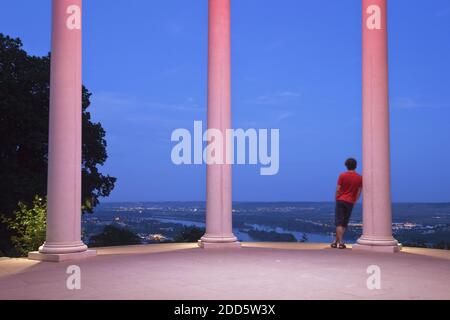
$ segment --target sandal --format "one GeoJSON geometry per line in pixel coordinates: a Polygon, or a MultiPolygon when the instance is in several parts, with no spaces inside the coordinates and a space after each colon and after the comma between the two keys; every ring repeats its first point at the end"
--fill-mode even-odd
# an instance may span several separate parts
{"type": "Polygon", "coordinates": [[[330,247],[331,245],[331,249],[332,248],[336,249],[338,245],[337,242],[332,242],[334,243],[331,243],[330,247]]]}
{"type": "Polygon", "coordinates": [[[339,249],[346,249],[347,248],[345,244],[341,243],[340,245],[339,243],[339,249]]]}

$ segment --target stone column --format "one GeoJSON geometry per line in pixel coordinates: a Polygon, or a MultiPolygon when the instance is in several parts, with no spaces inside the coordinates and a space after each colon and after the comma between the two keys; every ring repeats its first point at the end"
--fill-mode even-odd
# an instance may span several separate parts
{"type": "Polygon", "coordinates": [[[363,151],[363,234],[354,246],[354,250],[363,250],[387,252],[395,252],[399,250],[399,245],[392,235],[391,189],[390,182],[390,145],[389,112],[388,81],[388,53],[387,30],[387,0],[362,0],[363,19],[362,24],[363,44],[362,54],[363,58],[363,151]]]}
{"type": "Polygon", "coordinates": [[[95,255],[95,251],[87,250],[87,246],[81,241],[81,166],[82,88],[82,0],[52,0],[52,41],[51,64],[50,97],[49,147],[48,160],[48,187],[47,191],[48,201],[46,242],[39,248],[39,252],[33,252],[28,255],[30,259],[50,261],[58,261],[82,258],[95,255]]]}
{"type": "MultiPolygon", "coordinates": [[[[230,21],[230,0],[209,0],[209,40],[208,53],[209,57],[208,66],[208,128],[221,133],[224,138],[222,142],[225,142],[226,130],[231,128],[231,56],[230,21]]],[[[204,248],[218,248],[241,247],[232,230],[232,169],[225,159],[226,151],[226,144],[222,143],[221,149],[223,163],[207,164],[206,214],[206,234],[201,238],[199,245],[204,248]]]]}

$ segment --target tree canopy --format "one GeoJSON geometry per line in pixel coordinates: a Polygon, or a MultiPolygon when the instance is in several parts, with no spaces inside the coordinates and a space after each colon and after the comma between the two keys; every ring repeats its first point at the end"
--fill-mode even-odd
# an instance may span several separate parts
{"type": "MultiPolygon", "coordinates": [[[[11,38],[0,33],[0,188],[0,213],[8,217],[13,217],[19,202],[30,207],[36,194],[45,198],[47,191],[47,173],[50,73],[50,55],[39,57],[30,55],[23,50],[21,40],[11,38]]],[[[99,202],[99,197],[108,197],[114,187],[116,178],[101,173],[98,167],[103,166],[107,158],[105,131],[100,123],[93,122],[89,111],[91,93],[83,85],[82,96],[82,135],[82,204],[84,212],[91,212],[99,202]]],[[[0,222],[0,251],[7,253],[11,248],[11,232],[7,230],[4,224],[0,222]]]]}
{"type": "Polygon", "coordinates": [[[102,232],[96,235],[94,235],[90,238],[89,247],[102,247],[115,246],[134,245],[141,244],[140,238],[134,233],[130,230],[113,225],[108,225],[104,227],[102,232]]]}
{"type": "Polygon", "coordinates": [[[194,243],[198,241],[204,234],[205,233],[205,229],[192,226],[189,227],[185,226],[181,232],[174,238],[174,242],[187,243],[194,243]]]}

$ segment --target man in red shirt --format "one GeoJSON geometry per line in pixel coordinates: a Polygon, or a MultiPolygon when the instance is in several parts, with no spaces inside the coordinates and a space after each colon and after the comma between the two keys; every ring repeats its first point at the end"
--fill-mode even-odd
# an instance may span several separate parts
{"type": "Polygon", "coordinates": [[[335,224],[336,226],[336,239],[331,245],[332,248],[346,249],[343,238],[351,216],[354,205],[359,199],[362,191],[362,176],[355,172],[357,165],[357,161],[352,158],[346,160],[345,165],[347,167],[348,171],[340,175],[338,180],[336,194],[335,224]]]}

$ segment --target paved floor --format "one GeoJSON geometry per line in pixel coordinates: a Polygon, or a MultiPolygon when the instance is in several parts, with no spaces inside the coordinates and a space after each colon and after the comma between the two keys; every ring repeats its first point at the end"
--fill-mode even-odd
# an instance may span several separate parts
{"type": "Polygon", "coordinates": [[[366,253],[329,249],[326,244],[270,243],[245,243],[242,249],[230,251],[207,251],[197,248],[195,244],[170,244],[109,248],[100,249],[97,257],[70,263],[45,263],[21,259],[0,259],[0,299],[221,299],[225,300],[234,299],[450,299],[450,251],[419,249],[407,249],[397,254],[366,253]],[[67,267],[73,264],[79,265],[81,272],[81,290],[68,290],[66,284],[68,276],[67,267]],[[371,290],[367,289],[367,268],[372,265],[379,266],[381,273],[381,290],[371,290]]]}

